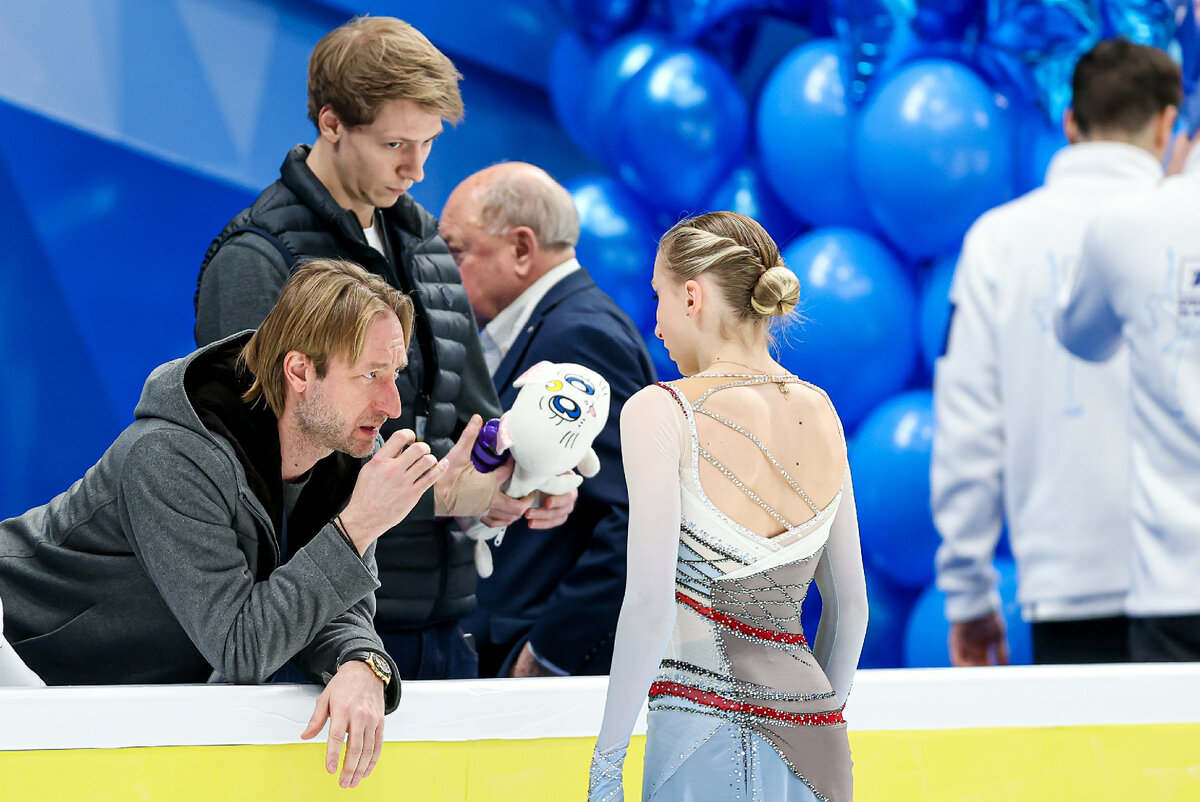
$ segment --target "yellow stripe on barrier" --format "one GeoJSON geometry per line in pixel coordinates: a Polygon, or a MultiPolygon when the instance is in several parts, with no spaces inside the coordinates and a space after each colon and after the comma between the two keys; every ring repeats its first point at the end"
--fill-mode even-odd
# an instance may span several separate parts
{"type": "Polygon", "coordinates": [[[941,802],[950,800],[976,802],[1049,802],[1153,800],[1157,802],[1194,801],[1200,799],[1200,724],[1158,724],[1057,727],[851,732],[850,738],[855,764],[855,802],[941,802]]]}
{"type": "MultiPolygon", "coordinates": [[[[269,802],[277,800],[312,802],[385,799],[389,802],[522,802],[582,800],[586,797],[588,765],[594,740],[583,738],[558,739],[385,743],[382,757],[371,776],[350,792],[339,787],[336,778],[323,770],[324,745],[301,744],[18,751],[0,753],[0,798],[6,802],[82,802],[86,800],[110,800],[117,802],[269,802]]],[[[634,737],[630,755],[629,800],[640,797],[641,757],[645,738],[634,737]]]]}
{"type": "MultiPolygon", "coordinates": [[[[592,740],[586,737],[455,742],[388,742],[374,774],[355,791],[345,792],[322,768],[324,745],[302,744],[51,750],[0,752],[0,798],[17,802],[47,802],[54,800],[240,801],[385,799],[389,801],[487,802],[583,800],[592,740]]],[[[858,802],[942,802],[949,799],[976,802],[1059,802],[1063,800],[1200,800],[1200,724],[1154,724],[850,732],[858,802]]],[[[639,799],[643,737],[636,737],[627,764],[627,799],[639,799]]]]}

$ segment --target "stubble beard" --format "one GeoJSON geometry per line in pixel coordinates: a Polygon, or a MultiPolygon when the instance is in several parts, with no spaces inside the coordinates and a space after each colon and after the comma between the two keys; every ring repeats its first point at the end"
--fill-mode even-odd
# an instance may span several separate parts
{"type": "Polygon", "coordinates": [[[295,415],[298,431],[315,447],[321,450],[332,450],[360,458],[368,456],[374,443],[363,446],[355,443],[354,432],[347,422],[329,402],[321,385],[317,384],[309,398],[297,405],[295,415]]]}

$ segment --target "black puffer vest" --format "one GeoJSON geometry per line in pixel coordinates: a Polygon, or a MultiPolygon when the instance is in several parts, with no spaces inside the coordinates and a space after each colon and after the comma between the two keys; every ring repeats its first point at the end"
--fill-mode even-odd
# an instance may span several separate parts
{"type": "MultiPolygon", "coordinates": [[[[297,145],[281,165],[281,178],[262,192],[255,203],[234,218],[210,246],[201,269],[201,275],[220,246],[232,235],[247,230],[263,235],[277,247],[291,267],[311,258],[338,258],[352,261],[385,278],[391,285],[409,294],[415,304],[415,335],[409,349],[409,365],[398,381],[403,413],[383,428],[385,437],[400,428],[418,429],[417,416],[426,418],[424,438],[435,455],[442,458],[454,444],[457,422],[455,404],[461,392],[467,338],[476,336],[474,317],[456,265],[437,231],[437,220],[406,194],[391,208],[381,210],[389,245],[397,266],[368,244],[355,214],[339,206],[306,164],[309,146],[297,145]]],[[[378,540],[376,555],[382,587],[377,591],[376,628],[381,632],[462,617],[474,611],[476,579],[472,543],[447,521],[434,519],[429,494],[405,521],[378,540]]]]}

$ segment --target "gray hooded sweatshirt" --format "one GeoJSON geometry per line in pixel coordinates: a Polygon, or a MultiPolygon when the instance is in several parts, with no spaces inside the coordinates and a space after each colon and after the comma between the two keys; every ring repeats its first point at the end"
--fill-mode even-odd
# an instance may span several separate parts
{"type": "MultiPolygon", "coordinates": [[[[281,565],[279,531],[283,522],[277,434],[272,413],[239,402],[246,378],[236,374],[232,362],[250,335],[246,331],[156,368],[146,382],[132,423],[82,479],[47,504],[0,523],[0,585],[6,637],[25,662],[50,684],[204,683],[214,671],[234,683],[264,683],[289,659],[310,680],[326,683],[348,651],[364,648],[385,653],[373,626],[377,580],[373,546],[361,558],[328,520],[344,506],[357,476],[358,461],[337,453],[317,463],[287,523],[289,547],[281,565]]],[[[387,690],[387,712],[399,703],[399,681],[392,681],[387,690]]]]}

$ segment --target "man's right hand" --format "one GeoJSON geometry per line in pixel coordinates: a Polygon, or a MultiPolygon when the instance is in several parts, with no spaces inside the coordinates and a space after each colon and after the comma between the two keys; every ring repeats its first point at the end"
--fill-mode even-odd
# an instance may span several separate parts
{"type": "Polygon", "coordinates": [[[447,460],[439,462],[431,453],[427,444],[415,442],[414,431],[403,429],[393,433],[360,472],[349,503],[340,516],[347,535],[361,554],[385,532],[399,523],[413,509],[424,494],[447,470],[447,460]]]}
{"type": "Polygon", "coordinates": [[[982,618],[969,621],[952,622],[949,635],[949,650],[952,666],[969,666],[1008,665],[1009,658],[1004,625],[996,611],[982,618]]]}

